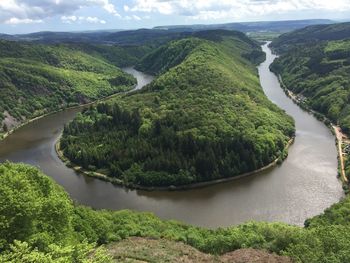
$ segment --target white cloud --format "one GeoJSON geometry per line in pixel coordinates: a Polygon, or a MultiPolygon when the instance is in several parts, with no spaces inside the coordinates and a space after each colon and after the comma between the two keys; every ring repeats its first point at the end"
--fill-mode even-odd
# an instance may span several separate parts
{"type": "MultiPolygon", "coordinates": [[[[0,23],[3,23],[12,19],[14,21],[39,21],[54,16],[71,17],[74,12],[82,8],[87,7],[98,7],[102,8],[107,12],[115,16],[120,17],[119,13],[117,12],[116,7],[112,4],[110,0],[0,0],[0,23]]],[[[71,20],[67,19],[66,22],[71,20]]]]}
{"type": "Polygon", "coordinates": [[[90,17],[90,16],[86,18],[86,21],[90,23],[97,23],[106,24],[106,21],[104,20],[102,20],[96,17],[90,17]]]}
{"type": "Polygon", "coordinates": [[[194,1],[188,0],[135,0],[134,5],[130,7],[130,10],[135,12],[158,13],[165,15],[171,15],[175,14],[189,17],[193,19],[207,20],[212,19],[227,19],[225,18],[238,19],[248,17],[252,17],[265,16],[271,14],[282,14],[287,12],[300,11],[307,11],[311,10],[318,11],[335,11],[337,12],[350,11],[350,0],[267,0],[198,0],[194,1]]]}
{"type": "Polygon", "coordinates": [[[142,20],[142,18],[136,15],[130,15],[132,16],[127,15],[127,16],[120,17],[124,20],[128,20],[127,21],[133,20],[140,21],[142,20]]]}
{"type": "Polygon", "coordinates": [[[76,21],[77,21],[78,18],[75,16],[62,16],[61,19],[63,23],[68,23],[70,24],[76,21]]]}
{"type": "MultiPolygon", "coordinates": [[[[132,11],[151,12],[157,12],[163,14],[171,14],[176,13],[176,9],[181,5],[183,5],[183,4],[181,0],[176,0],[172,1],[172,0],[167,1],[157,0],[136,0],[136,4],[131,9],[132,11]]],[[[187,2],[186,5],[188,5],[187,2]]]]}
{"type": "Polygon", "coordinates": [[[87,16],[89,17],[79,16],[80,17],[72,16],[62,16],[61,19],[62,22],[65,23],[71,24],[75,22],[79,23],[83,23],[84,22],[98,24],[98,23],[102,24],[106,24],[106,21],[98,18],[99,17],[95,17],[87,16]]]}
{"type": "Polygon", "coordinates": [[[107,12],[116,16],[120,17],[120,15],[116,10],[115,6],[108,0],[87,0],[87,2],[88,2],[102,6],[107,12]]]}
{"type": "Polygon", "coordinates": [[[42,23],[43,21],[44,20],[36,19],[38,20],[28,19],[19,19],[15,17],[9,19],[4,22],[6,24],[14,25],[21,24],[29,24],[42,23]]]}

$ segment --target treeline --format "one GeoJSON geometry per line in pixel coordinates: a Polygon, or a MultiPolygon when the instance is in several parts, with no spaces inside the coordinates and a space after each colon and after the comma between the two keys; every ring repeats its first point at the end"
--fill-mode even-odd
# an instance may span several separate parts
{"type": "MultiPolygon", "coordinates": [[[[44,45],[5,41],[0,41],[0,84],[1,88],[0,107],[0,124],[4,121],[5,115],[13,117],[18,124],[26,119],[31,118],[69,106],[73,106],[129,89],[136,83],[135,79],[118,68],[113,64],[123,65],[120,48],[112,47],[85,46],[59,45],[44,45]],[[111,57],[111,62],[106,58],[111,57]]],[[[12,128],[6,126],[14,123],[5,123],[0,126],[0,132],[4,131],[3,127],[12,128]]]]}
{"type": "Polygon", "coordinates": [[[0,262],[99,262],[113,262],[102,245],[134,236],[154,238],[163,238],[186,243],[206,253],[221,254],[241,248],[249,248],[262,249],[282,255],[290,256],[295,262],[314,263],[327,263],[332,262],[341,263],[350,262],[350,197],[346,198],[326,211],[321,215],[306,221],[306,228],[279,223],[252,222],[233,227],[223,228],[212,230],[183,224],[173,221],[163,221],[149,213],[138,213],[125,210],[120,211],[94,210],[90,208],[74,204],[66,192],[51,179],[33,167],[21,164],[4,163],[0,165],[0,216],[1,220],[0,229],[0,262]]]}
{"type": "Polygon", "coordinates": [[[65,128],[61,144],[64,154],[72,161],[87,169],[104,173],[111,177],[120,179],[127,185],[158,186],[182,185],[230,177],[260,168],[285,155],[284,149],[288,141],[294,134],[294,121],[268,100],[259,85],[255,66],[242,56],[255,51],[258,55],[260,47],[250,40],[246,43],[246,37],[240,39],[240,34],[225,34],[220,31],[214,31],[219,35],[218,42],[195,38],[190,38],[169,43],[143,59],[141,63],[154,66],[147,67],[160,74],[156,80],[139,92],[118,96],[108,103],[97,106],[86,111],[65,128]]]}

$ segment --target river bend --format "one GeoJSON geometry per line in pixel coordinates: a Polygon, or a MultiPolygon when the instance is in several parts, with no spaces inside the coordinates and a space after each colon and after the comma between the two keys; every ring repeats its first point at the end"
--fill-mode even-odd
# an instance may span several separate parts
{"type": "MultiPolygon", "coordinates": [[[[249,220],[268,221],[281,221],[302,226],[305,219],[320,213],[343,196],[341,184],[337,178],[337,155],[334,137],[324,124],[318,121],[311,115],[303,111],[284,94],[275,75],[269,71],[269,66],[275,58],[266,44],[263,48],[267,55],[267,60],[258,67],[262,87],[267,97],[294,118],[296,122],[296,136],[295,143],[290,147],[289,156],[282,165],[256,175],[230,182],[194,190],[174,192],[149,192],[125,189],[102,181],[77,174],[62,163],[55,153],[54,146],[63,128],[64,124],[70,121],[80,109],[71,109],[48,116],[31,123],[19,129],[0,143],[0,161],[10,160],[16,162],[24,162],[38,167],[44,172],[65,188],[72,198],[82,204],[91,206],[95,208],[118,209],[130,209],[140,211],[150,211],[164,219],[174,219],[196,225],[214,228],[238,224],[249,220]]],[[[151,81],[152,77],[130,68],[125,71],[134,75],[138,80],[137,90],[151,81]]]]}

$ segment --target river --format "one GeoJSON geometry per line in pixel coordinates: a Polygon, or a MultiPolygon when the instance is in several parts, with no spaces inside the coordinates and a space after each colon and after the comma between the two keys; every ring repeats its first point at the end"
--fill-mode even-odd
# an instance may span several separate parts
{"type": "MultiPolygon", "coordinates": [[[[305,219],[320,213],[332,204],[339,201],[343,196],[341,184],[337,178],[337,154],[334,137],[326,126],[311,115],[303,111],[286,96],[280,86],[277,77],[269,71],[269,66],[275,57],[265,44],[263,48],[267,55],[267,60],[258,67],[261,84],[267,97],[294,118],[296,122],[296,136],[295,143],[289,148],[289,155],[282,165],[256,175],[221,184],[211,186],[204,188],[185,191],[165,192],[149,192],[125,189],[102,181],[77,174],[62,163],[55,153],[54,145],[60,134],[65,123],[71,120],[80,109],[71,109],[48,116],[31,123],[19,129],[0,143],[0,161],[9,160],[16,162],[24,162],[38,167],[64,187],[71,197],[81,204],[88,205],[95,208],[118,209],[130,209],[140,211],[150,211],[164,219],[174,219],[195,225],[213,228],[234,225],[251,220],[264,221],[279,221],[298,225],[302,225],[305,219]]],[[[153,78],[130,68],[126,70],[138,79],[137,90],[151,81],[153,78]]]]}

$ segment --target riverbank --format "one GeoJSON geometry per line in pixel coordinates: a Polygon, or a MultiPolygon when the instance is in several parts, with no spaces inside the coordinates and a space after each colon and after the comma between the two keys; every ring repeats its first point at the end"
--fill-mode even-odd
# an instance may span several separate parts
{"type": "MultiPolygon", "coordinates": [[[[130,184],[125,184],[122,180],[115,178],[111,178],[104,174],[88,170],[70,161],[64,154],[60,147],[60,140],[62,136],[62,132],[55,144],[55,150],[59,158],[64,162],[66,166],[72,169],[78,173],[84,175],[112,183],[126,188],[133,189],[149,191],[176,191],[196,189],[218,184],[224,183],[250,176],[254,175],[261,172],[265,171],[276,166],[288,157],[286,155],[284,159],[282,155],[269,164],[256,170],[239,175],[227,178],[222,178],[210,181],[196,183],[178,186],[173,185],[164,187],[149,187],[140,185],[130,184]]],[[[284,149],[283,152],[288,152],[289,147],[294,143],[294,137],[289,140],[284,149]]]]}
{"type": "MultiPolygon", "coordinates": [[[[284,84],[282,77],[278,73],[278,79],[282,88],[287,96],[296,104],[302,109],[307,112],[313,114],[316,118],[324,123],[330,130],[335,136],[335,140],[337,147],[338,158],[339,166],[339,175],[341,179],[343,184],[347,186],[349,185],[349,181],[345,171],[345,162],[343,156],[343,151],[342,147],[343,137],[347,135],[341,134],[341,128],[337,125],[333,124],[332,121],[323,114],[312,109],[308,106],[303,103],[304,100],[299,98],[297,94],[294,93],[288,89],[287,85],[284,84]]],[[[348,139],[348,137],[345,138],[348,139]]]]}
{"type": "Polygon", "coordinates": [[[348,179],[346,175],[345,168],[345,163],[343,155],[343,151],[342,147],[343,141],[343,137],[345,136],[341,131],[340,127],[336,126],[333,126],[334,131],[337,139],[338,153],[339,157],[339,161],[341,177],[344,183],[349,183],[348,179]]]}
{"type": "Polygon", "coordinates": [[[134,84],[130,89],[122,91],[119,91],[111,95],[86,103],[68,107],[63,107],[58,110],[49,112],[38,116],[27,120],[22,123],[19,125],[13,128],[7,132],[2,134],[0,132],[0,141],[3,140],[20,128],[42,118],[61,112],[66,110],[70,110],[87,107],[104,101],[113,98],[113,97],[121,94],[127,92],[132,92],[138,84],[134,84]]]}
{"type": "MultiPolygon", "coordinates": [[[[69,168],[58,158],[54,148],[56,142],[64,124],[73,119],[77,110],[64,111],[41,119],[20,129],[5,140],[0,142],[0,162],[8,161],[27,163],[38,167],[66,190],[75,202],[92,207],[96,209],[149,211],[164,219],[175,219],[189,224],[211,228],[226,227],[249,221],[277,221],[302,226],[306,219],[322,213],[324,209],[337,202],[344,197],[344,192],[338,179],[335,175],[338,163],[336,158],[337,154],[334,144],[334,137],[324,125],[318,121],[310,114],[303,111],[285,95],[278,82],[277,77],[267,69],[273,58],[268,49],[264,47],[267,54],[267,61],[258,67],[262,86],[268,97],[295,119],[297,124],[295,141],[288,151],[288,157],[281,166],[271,168],[259,174],[228,182],[192,190],[184,191],[136,191],[114,185],[104,181],[77,174],[74,170],[69,168]]],[[[145,77],[138,83],[147,82],[145,77]]]]}

